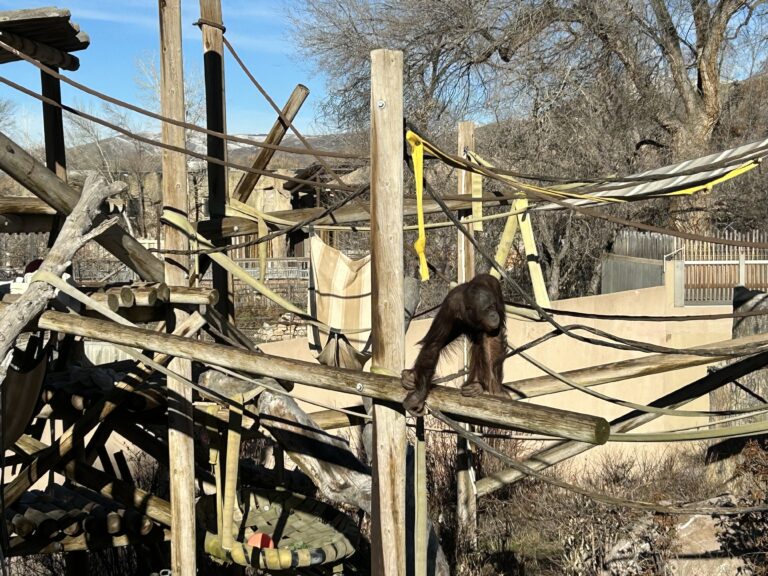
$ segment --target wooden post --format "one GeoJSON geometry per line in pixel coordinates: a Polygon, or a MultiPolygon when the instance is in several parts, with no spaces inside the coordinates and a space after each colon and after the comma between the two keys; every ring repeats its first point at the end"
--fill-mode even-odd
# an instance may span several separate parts
{"type": "MultiPolygon", "coordinates": [[[[226,133],[226,114],[224,77],[222,9],[220,0],[200,0],[200,23],[203,42],[207,129],[226,133]]],[[[228,201],[227,171],[225,166],[208,162],[209,213],[213,216],[223,217],[225,213],[225,208],[228,201]]],[[[234,322],[234,310],[232,277],[224,268],[212,262],[213,287],[219,291],[220,299],[214,306],[223,316],[234,322]]],[[[223,160],[227,159],[226,142],[221,138],[208,135],[207,140],[207,155],[223,160]]],[[[230,242],[222,239],[214,243],[218,246],[225,245],[230,242]]]]}
{"type": "MultiPolygon", "coordinates": [[[[62,115],[62,110],[50,104],[43,102],[43,115],[45,142],[46,166],[61,179],[66,182],[67,178],[64,133],[62,115]]],[[[60,80],[46,73],[45,71],[41,71],[41,77],[42,95],[61,104],[61,91],[60,80]]]]}
{"type": "MultiPolygon", "coordinates": [[[[309,94],[309,88],[300,84],[295,88],[281,112],[288,122],[292,123],[309,94]]],[[[246,203],[261,175],[257,173],[249,172],[243,174],[235,189],[232,196],[241,202],[246,203]]],[[[264,143],[278,145],[288,131],[288,124],[282,118],[278,118],[265,139],[264,143]]],[[[251,166],[258,170],[266,170],[276,150],[270,148],[262,148],[251,166]]]]}
{"type": "MultiPolygon", "coordinates": [[[[371,120],[370,135],[371,157],[371,242],[372,266],[372,368],[399,376],[404,366],[403,233],[403,110],[402,89],[403,57],[400,51],[380,49],[371,52],[371,120]]],[[[406,553],[405,530],[406,521],[405,488],[406,445],[404,413],[402,409],[375,402],[373,435],[372,544],[372,573],[380,575],[404,575],[406,553]]]]}
{"type": "MultiPolygon", "coordinates": [[[[476,491],[471,446],[467,440],[458,436],[457,443],[457,518],[459,541],[464,542],[470,549],[474,549],[476,545],[476,491]]],[[[457,281],[461,283],[471,280],[474,276],[474,254],[472,246],[464,234],[458,232],[457,248],[458,252],[457,273],[457,281]]],[[[458,155],[463,156],[465,147],[474,151],[474,122],[459,122],[458,127],[458,155]]],[[[471,194],[473,190],[472,179],[480,177],[465,171],[458,171],[458,195],[471,194]]],[[[462,347],[463,366],[468,365],[468,346],[466,340],[462,347]]],[[[471,222],[466,225],[470,234],[474,234],[474,226],[471,222]]]]}
{"type": "MultiPolygon", "coordinates": [[[[192,412],[192,391],[175,379],[167,379],[168,395],[169,428],[168,435],[172,526],[171,543],[171,572],[176,576],[194,576],[196,572],[194,454],[192,412]]],[[[183,121],[185,114],[181,27],[181,0],[159,0],[161,56],[161,111],[164,116],[183,121]]],[[[187,216],[188,210],[186,158],[181,154],[164,149],[162,157],[164,207],[187,216]]],[[[165,282],[169,285],[188,285],[188,257],[175,255],[165,259],[165,282]]],[[[188,249],[189,243],[186,235],[171,226],[163,226],[163,247],[169,249],[188,249]]],[[[185,148],[185,133],[183,128],[163,122],[162,129],[162,142],[185,148]]],[[[170,365],[171,369],[187,378],[191,378],[191,361],[176,359],[170,365]]]]}

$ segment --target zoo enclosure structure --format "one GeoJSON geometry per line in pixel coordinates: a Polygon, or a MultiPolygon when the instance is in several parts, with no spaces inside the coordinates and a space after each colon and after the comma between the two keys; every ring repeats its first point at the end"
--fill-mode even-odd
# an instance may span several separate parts
{"type": "MultiPolygon", "coordinates": [[[[77,345],[75,337],[114,342],[132,361],[85,369],[85,379],[103,384],[89,387],[66,362],[75,357],[61,347],[49,362],[50,346],[43,348],[43,363],[58,364],[58,380],[37,380],[45,405],[37,412],[35,398],[20,433],[5,437],[14,454],[6,461],[22,468],[3,488],[4,507],[11,517],[9,554],[80,551],[131,543],[157,551],[162,540],[171,539],[171,564],[174,575],[196,573],[194,477],[217,487],[213,516],[202,514],[206,551],[221,559],[273,570],[342,562],[355,551],[356,532],[339,513],[309,502],[309,516],[290,514],[304,523],[281,531],[277,550],[248,544],[258,525],[274,525],[274,520],[246,515],[239,521],[236,507],[241,437],[258,421],[304,466],[319,488],[338,487],[327,496],[354,504],[373,514],[373,570],[389,574],[405,573],[405,421],[399,406],[403,396],[398,377],[329,368],[263,356],[232,323],[231,274],[263,288],[261,283],[221,253],[212,252],[214,290],[196,287],[187,259],[189,245],[210,246],[202,236],[173,217],[186,214],[185,179],[183,116],[179,1],[160,2],[162,61],[165,232],[162,245],[164,262],[98,209],[105,199],[122,189],[90,178],[79,195],[66,184],[64,145],[53,138],[61,126],[61,109],[77,113],[44,89],[45,112],[59,114],[54,128],[46,127],[46,143],[60,154],[48,170],[5,135],[1,135],[0,168],[55,210],[65,223],[38,271],[29,277],[25,293],[2,304],[4,355],[26,330],[60,334],[67,345],[77,345]],[[325,435],[297,409],[265,391],[285,393],[271,378],[246,381],[248,372],[374,398],[373,420],[377,433],[373,488],[366,470],[343,445],[325,435]],[[60,277],[77,248],[93,237],[139,275],[142,282],[84,290],[68,285],[60,277]],[[170,501],[137,488],[123,459],[111,467],[103,445],[114,431],[170,467],[170,501]],[[211,440],[209,467],[202,470],[193,453],[193,426],[207,430],[211,440]],[[45,493],[30,491],[34,483],[54,469],[68,476],[66,487],[50,486],[45,493]],[[241,372],[234,378],[215,372],[193,379],[191,360],[241,372]],[[274,403],[272,410],[285,410],[297,428],[281,434],[279,424],[269,424],[268,404],[274,403]],[[66,429],[46,442],[39,438],[39,423],[46,420],[62,420],[66,429]],[[59,304],[81,312],[69,315],[46,309],[57,288],[59,304]],[[352,464],[340,467],[326,462],[322,455],[330,450],[352,464]],[[203,328],[224,345],[194,339],[203,328]],[[305,547],[281,542],[300,533],[305,547]],[[332,478],[355,479],[351,491],[332,478]],[[253,409],[257,396],[262,404],[255,420],[253,409]],[[135,350],[155,350],[154,359],[135,350]],[[192,401],[193,388],[205,401],[192,401]],[[99,458],[104,471],[91,466],[99,458]],[[334,531],[320,526],[330,521],[334,531]]],[[[373,261],[377,269],[373,358],[377,370],[398,374],[403,366],[403,288],[391,278],[402,278],[402,240],[391,235],[402,229],[402,180],[402,60],[398,52],[373,52],[374,103],[372,182],[373,261]]],[[[223,29],[219,2],[202,0],[199,24],[203,31],[208,109],[210,213],[220,228],[228,217],[227,204],[248,196],[247,184],[231,197],[226,192],[223,110],[223,29]]],[[[469,401],[450,390],[437,390],[430,404],[460,417],[535,431],[546,430],[588,442],[605,442],[607,429],[603,419],[495,399],[477,398],[469,401]]],[[[74,66],[70,50],[86,46],[52,46],[20,36],[18,43],[8,28],[33,36],[34,28],[63,24],[71,29],[68,10],[6,12],[0,19],[0,45],[10,56],[40,67],[44,78],[63,79],[51,65],[74,66]]],[[[263,149],[277,149],[295,114],[283,110],[263,149]]],[[[265,511],[277,504],[277,497],[249,491],[241,502],[259,502],[265,511]]],[[[265,174],[270,154],[262,154],[247,174],[265,174]]],[[[50,225],[22,217],[20,230],[50,225]]],[[[284,510],[307,510],[297,498],[283,505],[284,510]]],[[[71,555],[71,571],[84,558],[71,555]]],[[[23,397],[29,400],[34,388],[25,387],[23,397]]],[[[4,392],[11,392],[10,378],[4,379],[4,392]]],[[[11,417],[4,403],[3,423],[11,417]]]]}
{"type": "MultiPolygon", "coordinates": [[[[342,514],[298,496],[286,500],[255,488],[239,455],[243,438],[258,433],[272,437],[330,501],[372,513],[372,568],[376,574],[405,574],[407,558],[419,574],[427,570],[427,533],[422,442],[415,447],[416,475],[414,505],[407,487],[405,424],[399,375],[403,367],[404,297],[402,241],[403,215],[442,211],[462,233],[464,254],[484,251],[453,211],[470,209],[477,202],[505,203],[531,197],[578,208],[612,194],[608,189],[573,197],[572,188],[544,187],[515,180],[483,163],[431,150],[468,173],[507,181],[515,193],[489,198],[467,195],[447,201],[436,195],[419,207],[403,202],[402,54],[382,49],[372,52],[370,208],[352,202],[360,191],[339,181],[322,183],[344,193],[334,206],[297,211],[295,221],[278,221],[272,213],[243,216],[246,185],[229,195],[220,171],[229,164],[224,158],[223,102],[221,6],[203,0],[199,24],[203,28],[209,108],[210,221],[194,226],[185,216],[184,198],[173,193],[184,187],[184,144],[183,123],[183,103],[165,99],[183,93],[180,74],[180,3],[163,1],[160,12],[163,49],[163,131],[166,235],[161,260],[95,207],[118,189],[90,179],[80,195],[4,135],[0,135],[0,167],[66,218],[61,234],[23,294],[0,309],[6,351],[27,326],[68,336],[111,342],[132,359],[125,365],[116,363],[86,371],[87,386],[65,362],[72,357],[58,352],[67,378],[40,382],[45,405],[34,416],[66,422],[66,430],[47,443],[36,437],[36,424],[25,422],[8,457],[23,470],[4,486],[5,507],[12,507],[13,553],[70,551],[130,543],[150,547],[170,538],[174,574],[195,573],[195,513],[200,519],[204,550],[220,560],[273,570],[345,563],[358,551],[358,535],[342,514]],[[373,371],[369,373],[262,355],[232,322],[231,275],[266,294],[266,287],[226,255],[228,238],[258,233],[260,240],[306,226],[357,222],[370,218],[373,256],[373,371]],[[326,423],[373,418],[373,473],[338,439],[324,431],[295,404],[281,384],[295,382],[373,399],[371,414],[315,415],[326,423]],[[95,225],[98,239],[139,275],[143,283],[104,287],[104,293],[76,289],[60,279],[67,262],[95,225]],[[116,432],[173,469],[170,501],[135,487],[124,465],[101,471],[90,465],[101,456],[104,440],[116,432]],[[53,468],[62,472],[72,481],[52,502],[28,489],[53,468]],[[204,256],[213,263],[214,290],[200,288],[187,260],[204,256]],[[55,292],[56,287],[71,309],[82,303],[79,315],[45,309],[55,292]],[[207,483],[215,495],[194,505],[194,478],[207,483]],[[192,431],[209,437],[207,454],[193,454],[192,431]],[[416,542],[409,557],[405,529],[413,509],[416,542]],[[111,538],[94,539],[104,525],[112,526],[111,538]],[[201,374],[190,371],[190,361],[212,368],[201,374]],[[195,339],[202,329],[216,342],[195,339]],[[270,514],[257,517],[250,514],[256,506],[270,514]],[[278,531],[292,515],[298,522],[278,531]],[[276,540],[277,548],[270,548],[265,537],[276,540]],[[104,514],[90,513],[98,503],[104,514]]],[[[525,465],[509,461],[510,469],[476,484],[477,493],[482,495],[589,448],[666,413],[743,373],[764,366],[766,337],[759,335],[685,351],[659,348],[657,355],[612,365],[510,383],[510,391],[527,398],[578,385],[586,393],[599,384],[744,354],[753,356],[648,406],[626,405],[634,411],[609,425],[604,419],[501,398],[465,398],[454,390],[436,387],[429,400],[431,411],[478,423],[562,437],[525,465]]],[[[263,150],[274,150],[293,122],[285,107],[263,150]]],[[[706,183],[734,170],[733,164],[713,168],[705,163],[698,176],[706,183]]],[[[551,313],[534,301],[510,311],[553,320],[551,313]]],[[[603,498],[605,502],[673,513],[673,507],[603,498]]],[[[740,166],[766,154],[765,142],[737,157],[740,166]]],[[[267,152],[245,171],[254,177],[268,171],[267,152]]],[[[40,62],[3,41],[1,47],[37,66],[40,62]]],[[[654,194],[664,193],[664,173],[652,176],[654,194]]],[[[494,453],[494,449],[460,428],[461,437],[494,453]]],[[[473,502],[475,489],[465,473],[464,498],[473,502]]],[[[503,279],[502,253],[489,259],[503,279]]],[[[514,208],[507,216],[512,237],[519,213],[514,208]]],[[[740,434],[754,433],[759,427],[737,429],[740,434]]],[[[648,352],[653,348],[632,342],[633,347],[648,352]]],[[[308,148],[309,155],[322,157],[326,154],[308,148]]],[[[320,321],[299,310],[311,323],[320,321]]],[[[445,568],[438,556],[432,564],[445,568]]]]}

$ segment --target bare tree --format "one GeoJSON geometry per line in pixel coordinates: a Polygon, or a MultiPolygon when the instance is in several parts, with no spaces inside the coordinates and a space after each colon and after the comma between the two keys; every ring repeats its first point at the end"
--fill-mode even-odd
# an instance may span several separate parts
{"type": "Polygon", "coordinates": [[[0,130],[6,130],[15,124],[15,105],[12,101],[5,99],[0,99],[0,130]]]}
{"type": "MultiPolygon", "coordinates": [[[[306,55],[328,76],[330,91],[328,107],[343,126],[353,126],[367,117],[368,53],[372,48],[385,47],[404,50],[408,111],[434,121],[447,113],[458,114],[487,113],[490,108],[510,114],[559,103],[573,97],[601,71],[609,68],[632,88],[634,100],[648,104],[647,110],[666,135],[665,142],[677,155],[706,148],[721,111],[723,70],[734,70],[743,64],[734,47],[766,18],[760,0],[692,0],[688,2],[653,0],[569,0],[561,2],[534,0],[511,2],[503,0],[414,0],[410,2],[310,0],[294,3],[291,11],[296,38],[306,55]]],[[[764,43],[764,38],[750,38],[751,45],[764,43]]]]}

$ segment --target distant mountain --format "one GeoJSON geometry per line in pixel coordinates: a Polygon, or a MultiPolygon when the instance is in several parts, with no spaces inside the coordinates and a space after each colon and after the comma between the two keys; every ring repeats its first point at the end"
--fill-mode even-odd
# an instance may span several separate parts
{"type": "MultiPolygon", "coordinates": [[[[68,153],[77,169],[85,169],[101,165],[101,155],[106,156],[113,170],[125,170],[156,171],[160,169],[162,148],[153,145],[143,143],[123,135],[118,135],[98,142],[84,144],[70,148],[68,153]]],[[[361,140],[345,133],[328,135],[304,137],[315,150],[336,152],[355,149],[353,142],[361,140]]],[[[228,160],[235,164],[250,165],[262,148],[239,142],[228,141],[228,160]]],[[[270,164],[270,168],[300,168],[316,162],[313,155],[295,154],[281,151],[276,153],[270,164]]],[[[188,131],[186,148],[197,154],[206,154],[207,146],[207,137],[204,133],[188,131]]],[[[304,145],[295,134],[289,133],[283,139],[281,146],[300,149],[305,149],[304,145]]],[[[262,142],[265,140],[267,134],[240,134],[236,137],[262,142]]],[[[202,167],[204,160],[189,155],[189,164],[192,169],[202,167]]],[[[142,133],[141,136],[159,142],[161,138],[160,132],[154,133],[142,133]]],[[[339,162],[331,160],[335,165],[339,162]]]]}

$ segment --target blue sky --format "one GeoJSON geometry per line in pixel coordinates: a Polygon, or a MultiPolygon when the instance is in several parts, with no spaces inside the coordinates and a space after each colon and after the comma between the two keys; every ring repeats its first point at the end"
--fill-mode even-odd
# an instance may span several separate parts
{"type": "MultiPolygon", "coordinates": [[[[90,36],[91,43],[88,49],[75,53],[80,59],[80,69],[75,72],[63,72],[73,79],[92,88],[141,106],[146,104],[145,96],[137,85],[137,59],[159,56],[158,7],[157,0],[69,0],[59,3],[43,0],[39,3],[15,0],[0,0],[0,10],[31,8],[53,4],[70,10],[74,21],[90,36]]],[[[315,121],[315,108],[322,98],[323,82],[301,59],[292,45],[283,2],[276,0],[222,0],[223,20],[227,29],[226,36],[254,75],[279,106],[283,105],[298,82],[310,88],[310,95],[295,122],[298,128],[309,135],[319,131],[315,121]]],[[[233,60],[229,56],[225,62],[225,76],[227,87],[228,130],[233,133],[265,133],[275,120],[275,113],[233,60]]],[[[202,53],[201,32],[193,24],[199,16],[199,2],[195,0],[182,0],[182,29],[185,66],[189,78],[202,75],[202,53]]],[[[0,84],[0,97],[16,102],[17,124],[15,136],[31,139],[39,138],[42,130],[41,106],[39,102],[0,84]]],[[[40,78],[37,70],[25,62],[3,64],[0,74],[35,91],[40,92],[40,78]]],[[[90,102],[88,96],[62,83],[64,104],[75,105],[90,102]]]]}

